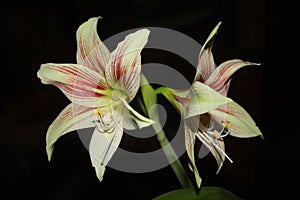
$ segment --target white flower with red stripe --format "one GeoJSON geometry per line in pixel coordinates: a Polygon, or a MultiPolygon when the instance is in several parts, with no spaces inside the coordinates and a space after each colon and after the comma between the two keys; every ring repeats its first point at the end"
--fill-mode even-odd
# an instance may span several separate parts
{"type": "Polygon", "coordinates": [[[185,119],[185,141],[188,155],[190,159],[191,163],[190,167],[194,172],[198,186],[200,187],[201,179],[198,173],[194,158],[194,149],[195,139],[198,138],[213,154],[218,164],[218,171],[220,170],[226,157],[232,162],[225,152],[225,147],[223,137],[229,134],[236,137],[245,138],[257,136],[262,136],[262,134],[249,114],[239,105],[231,99],[226,97],[229,88],[231,77],[237,70],[245,66],[254,65],[259,65],[257,64],[236,59],[227,61],[216,67],[211,50],[212,48],[214,39],[220,24],[220,22],[213,30],[204,44],[199,55],[199,61],[195,78],[192,85],[191,89],[182,91],[165,88],[159,88],[158,92],[166,96],[178,111],[184,115],[185,119]]]}
{"type": "Polygon", "coordinates": [[[141,58],[140,54],[148,39],[149,34],[149,30],[143,29],[129,35],[123,41],[119,43],[116,49],[110,53],[97,34],[97,22],[99,18],[91,18],[77,29],[77,64],[52,64],[54,63],[43,64],[38,72],[38,76],[44,84],[51,84],[56,86],[70,99],[71,103],[61,112],[48,129],[46,137],[48,158],[51,159],[52,154],[55,142],[65,134],[75,130],[94,127],[95,128],[90,142],[89,149],[92,164],[96,170],[97,177],[102,180],[105,168],[111,158],[117,149],[121,140],[123,132],[123,128],[129,129],[142,128],[150,125],[154,122],[146,118],[135,111],[129,104],[135,96],[140,86],[141,62],[141,58]]]}

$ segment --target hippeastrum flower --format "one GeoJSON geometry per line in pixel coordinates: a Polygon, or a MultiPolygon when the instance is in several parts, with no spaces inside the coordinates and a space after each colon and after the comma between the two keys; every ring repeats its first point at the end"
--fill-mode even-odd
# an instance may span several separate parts
{"type": "Polygon", "coordinates": [[[257,136],[262,134],[249,114],[238,104],[231,99],[226,98],[232,75],[239,69],[245,66],[258,65],[254,63],[244,61],[237,59],[226,61],[216,67],[211,50],[215,36],[220,25],[220,22],[213,30],[204,44],[200,52],[198,60],[197,72],[194,80],[191,89],[182,91],[166,88],[159,88],[158,93],[165,95],[178,111],[184,115],[185,121],[185,141],[188,155],[190,159],[191,163],[190,167],[194,172],[198,186],[200,186],[201,181],[194,159],[194,150],[195,138],[198,138],[211,152],[217,161],[218,167],[217,174],[222,167],[225,157],[232,161],[225,153],[225,147],[223,139],[228,134],[236,137],[245,138],[257,136]]]}
{"type": "Polygon", "coordinates": [[[89,146],[89,150],[92,164],[96,170],[97,177],[102,180],[106,166],[116,150],[121,140],[123,132],[123,128],[129,129],[142,128],[151,125],[153,122],[136,112],[129,104],[135,96],[139,88],[140,83],[141,63],[140,54],[148,38],[149,30],[143,29],[129,35],[123,41],[119,43],[116,49],[110,53],[97,34],[97,22],[99,18],[91,18],[80,26],[77,31],[77,64],[52,64],[54,63],[43,64],[38,72],[38,76],[44,84],[51,84],[56,86],[69,98],[71,102],[59,115],[49,127],[46,137],[48,159],[51,159],[52,154],[55,142],[62,136],[69,132],[79,129],[95,127],[89,146]]]}

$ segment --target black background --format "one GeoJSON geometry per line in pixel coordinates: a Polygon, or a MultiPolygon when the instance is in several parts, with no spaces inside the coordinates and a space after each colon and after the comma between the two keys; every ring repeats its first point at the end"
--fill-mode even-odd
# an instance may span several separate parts
{"type": "MultiPolygon", "coordinates": [[[[211,155],[198,161],[204,186],[219,186],[227,189],[245,199],[271,199],[277,197],[290,198],[297,194],[300,162],[298,155],[299,131],[297,126],[299,122],[297,88],[299,79],[298,66],[298,54],[299,31],[296,4],[288,1],[269,1],[265,0],[239,1],[235,0],[193,1],[192,0],[163,2],[158,0],[147,1],[129,0],[120,2],[95,0],[77,1],[28,1],[18,2],[13,0],[1,4],[0,21],[1,74],[0,85],[1,89],[0,110],[0,194],[12,198],[47,199],[87,199],[91,198],[104,199],[150,199],[161,194],[180,187],[170,167],[146,174],[131,174],[108,168],[103,182],[99,182],[90,163],[88,152],[83,146],[76,133],[70,133],[57,142],[52,161],[48,163],[45,148],[45,135],[48,127],[58,114],[69,102],[56,87],[42,85],[36,75],[41,63],[49,62],[60,63],[75,63],[76,41],[75,34],[78,26],[91,17],[98,16],[103,17],[98,26],[98,33],[103,40],[113,35],[131,28],[154,26],[169,28],[182,32],[202,44],[211,30],[219,21],[223,21],[213,49],[216,63],[220,63],[228,59],[239,58],[261,63],[261,67],[251,67],[239,70],[233,77],[229,96],[242,105],[253,117],[265,136],[265,141],[259,138],[243,139],[229,137],[225,139],[227,152],[234,161],[233,165],[226,161],[219,175],[215,175],[216,166],[211,155]]],[[[146,61],[160,61],[178,68],[183,61],[173,55],[159,56],[153,51],[144,56],[146,61]]],[[[138,151],[144,147],[157,145],[154,140],[148,143],[124,138],[122,146],[130,146],[138,151]]],[[[193,78],[193,72],[188,67],[181,71],[189,78],[193,78]]],[[[175,126],[171,118],[166,127],[166,131],[172,132],[175,126]]],[[[186,164],[184,155],[181,160],[186,164]]]]}

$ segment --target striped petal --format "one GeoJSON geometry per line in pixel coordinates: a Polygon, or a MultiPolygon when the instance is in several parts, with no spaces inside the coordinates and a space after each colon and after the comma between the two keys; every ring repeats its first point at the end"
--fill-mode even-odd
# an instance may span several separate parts
{"type": "Polygon", "coordinates": [[[117,149],[120,143],[123,133],[123,121],[122,119],[118,119],[113,125],[110,130],[103,131],[96,128],[93,133],[91,139],[89,147],[89,151],[92,164],[95,168],[97,177],[101,181],[103,180],[103,176],[105,171],[105,169],[109,161],[110,160],[117,149]]]}
{"type": "Polygon", "coordinates": [[[77,40],[77,63],[88,67],[94,71],[103,74],[105,69],[105,67],[109,58],[110,52],[102,42],[99,37],[97,33],[97,25],[98,19],[101,17],[95,17],[90,19],[79,27],[76,34],[77,40]]]}
{"type": "Polygon", "coordinates": [[[247,138],[252,137],[259,136],[263,137],[261,132],[250,115],[247,112],[247,111],[238,104],[234,102],[232,102],[221,106],[217,109],[211,112],[212,117],[220,122],[225,121],[230,124],[230,135],[241,138],[247,138]]]}
{"type": "Polygon", "coordinates": [[[201,50],[199,55],[198,62],[197,70],[196,74],[195,81],[198,81],[203,82],[208,79],[215,69],[216,67],[212,53],[212,49],[214,40],[217,33],[217,31],[221,23],[221,22],[217,24],[217,25],[213,30],[208,37],[201,50]]]}
{"type": "Polygon", "coordinates": [[[224,143],[222,139],[217,139],[212,135],[209,134],[207,129],[205,125],[202,124],[200,120],[201,116],[195,116],[186,120],[186,124],[187,124],[191,132],[208,148],[215,158],[218,165],[218,168],[217,173],[218,173],[222,166],[225,159],[225,147],[224,143]]]}
{"type": "Polygon", "coordinates": [[[243,67],[253,65],[258,66],[259,64],[244,61],[237,59],[233,59],[235,60],[230,60],[223,63],[219,66],[216,69],[211,75],[205,82],[205,84],[209,85],[212,88],[221,94],[226,95],[228,91],[229,85],[229,81],[232,75],[238,70],[243,67]]]}
{"type": "Polygon", "coordinates": [[[62,136],[72,131],[85,128],[95,127],[95,119],[96,110],[94,109],[89,108],[80,106],[77,106],[73,104],[69,104],[58,116],[49,127],[46,136],[46,140],[47,146],[46,146],[49,162],[50,160],[52,155],[55,142],[62,136]]]}
{"type": "Polygon", "coordinates": [[[111,56],[106,68],[105,72],[107,81],[110,86],[117,89],[119,88],[125,90],[129,97],[129,101],[131,101],[135,95],[138,90],[140,83],[141,62],[140,58],[140,54],[148,39],[149,30],[143,29],[127,36],[124,41],[120,42],[115,50],[111,54],[111,56]]]}
{"type": "Polygon", "coordinates": [[[199,174],[195,161],[194,150],[195,140],[196,136],[186,124],[185,122],[185,144],[190,163],[190,168],[194,173],[195,178],[196,182],[198,188],[201,188],[200,187],[202,180],[199,174]]]}
{"type": "Polygon", "coordinates": [[[212,137],[206,133],[197,132],[196,135],[199,140],[208,148],[214,157],[216,161],[218,166],[216,174],[217,172],[218,174],[221,169],[225,160],[225,155],[226,157],[225,150],[225,145],[223,140],[221,139],[216,139],[212,137]]]}
{"type": "Polygon", "coordinates": [[[208,86],[200,82],[194,82],[192,86],[192,95],[186,111],[186,115],[185,117],[187,118],[203,114],[213,110],[224,104],[231,102],[232,100],[218,93],[208,86]]]}
{"type": "Polygon", "coordinates": [[[51,84],[57,86],[73,103],[84,106],[91,107],[102,107],[109,103],[109,98],[107,97],[112,92],[106,89],[107,85],[105,79],[98,73],[93,71],[87,67],[75,64],[56,64],[50,63],[48,64],[43,64],[38,72],[38,76],[44,84],[51,84]]]}

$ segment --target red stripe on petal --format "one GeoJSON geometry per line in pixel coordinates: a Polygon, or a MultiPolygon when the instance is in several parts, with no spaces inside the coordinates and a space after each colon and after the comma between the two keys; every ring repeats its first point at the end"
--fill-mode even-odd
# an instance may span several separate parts
{"type": "Polygon", "coordinates": [[[229,87],[229,82],[231,77],[236,71],[245,66],[254,65],[253,63],[242,61],[243,60],[233,59],[235,60],[230,60],[223,63],[218,67],[216,69],[213,73],[205,83],[215,90],[219,92],[224,95],[225,93],[226,95],[229,87]]]}
{"type": "Polygon", "coordinates": [[[72,64],[46,64],[41,66],[41,68],[38,73],[38,75],[42,80],[43,83],[47,84],[51,84],[55,85],[60,88],[67,97],[73,102],[80,105],[87,106],[96,106],[96,97],[100,97],[105,96],[97,91],[105,91],[107,87],[105,80],[101,75],[93,71],[86,67],[80,65],[72,64]]]}
{"type": "Polygon", "coordinates": [[[102,42],[99,37],[97,33],[97,23],[99,18],[91,18],[86,22],[81,25],[78,29],[76,34],[77,38],[77,62],[88,67],[94,71],[103,74],[106,64],[109,58],[110,53],[106,47],[102,42]]]}
{"type": "Polygon", "coordinates": [[[136,81],[140,81],[140,53],[147,41],[149,33],[149,31],[145,29],[136,32],[127,36],[126,36],[125,40],[119,43],[115,51],[112,52],[109,63],[106,68],[105,73],[108,84],[113,88],[118,82],[118,88],[122,88],[126,90],[128,89],[131,91],[124,91],[131,96],[135,95],[137,91],[135,88],[138,83],[132,83],[136,81]]]}

